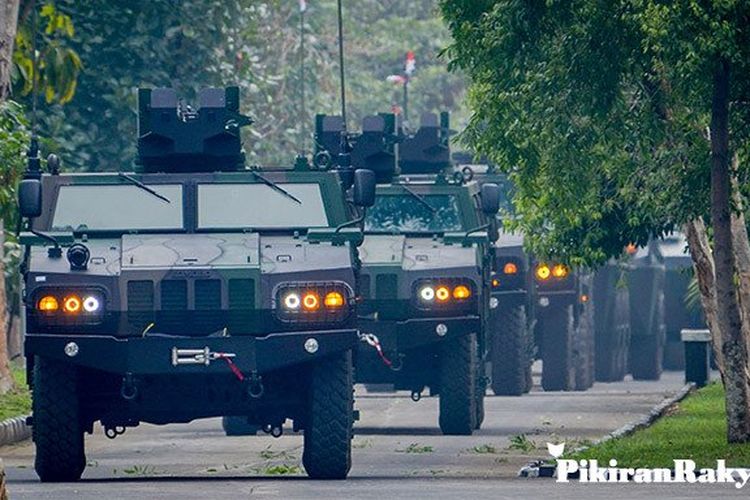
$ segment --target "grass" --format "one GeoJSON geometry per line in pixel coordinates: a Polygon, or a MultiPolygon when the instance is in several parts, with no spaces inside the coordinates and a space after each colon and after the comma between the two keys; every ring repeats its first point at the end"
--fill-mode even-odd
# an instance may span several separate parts
{"type": "Polygon", "coordinates": [[[432,446],[426,445],[423,446],[418,443],[410,443],[406,448],[402,449],[396,449],[395,451],[399,453],[406,453],[417,454],[432,453],[434,450],[432,446]]]}
{"type": "Polygon", "coordinates": [[[16,383],[16,388],[5,394],[0,395],[0,421],[10,418],[29,414],[31,411],[31,397],[26,384],[26,376],[25,367],[21,364],[15,363],[11,363],[11,370],[16,383]]]}
{"type": "Polygon", "coordinates": [[[508,447],[509,450],[517,450],[525,452],[529,452],[535,450],[537,447],[536,443],[532,440],[528,438],[525,434],[519,434],[511,437],[509,446],[508,447]]]}
{"type": "Polygon", "coordinates": [[[578,453],[569,458],[580,459],[596,459],[601,463],[606,463],[612,458],[617,459],[619,467],[673,467],[673,459],[693,459],[698,467],[715,467],[717,459],[725,459],[728,466],[741,467],[750,467],[750,443],[729,445],[726,441],[726,421],[723,386],[715,383],[695,392],[680,403],[665,416],[649,427],[626,437],[611,440],[578,453]]]}

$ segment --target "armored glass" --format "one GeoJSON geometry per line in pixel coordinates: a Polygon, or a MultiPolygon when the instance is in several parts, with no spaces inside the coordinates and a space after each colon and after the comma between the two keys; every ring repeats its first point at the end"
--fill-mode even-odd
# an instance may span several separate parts
{"type": "Polygon", "coordinates": [[[364,229],[368,232],[420,233],[450,232],[466,230],[461,220],[457,198],[453,195],[446,195],[430,194],[420,195],[422,201],[406,193],[402,195],[378,195],[372,208],[368,211],[364,229]]]}
{"type": "Polygon", "coordinates": [[[293,228],[328,227],[329,223],[319,184],[315,183],[278,183],[277,186],[287,193],[262,183],[246,184],[234,183],[230,184],[199,184],[198,189],[198,225],[199,229],[280,228],[293,228]]]}
{"type": "Polygon", "coordinates": [[[148,185],[151,189],[168,200],[168,202],[135,185],[66,185],[60,186],[52,223],[53,229],[66,230],[83,228],[94,231],[171,230],[183,229],[183,219],[182,184],[164,184],[162,185],[148,185]]]}

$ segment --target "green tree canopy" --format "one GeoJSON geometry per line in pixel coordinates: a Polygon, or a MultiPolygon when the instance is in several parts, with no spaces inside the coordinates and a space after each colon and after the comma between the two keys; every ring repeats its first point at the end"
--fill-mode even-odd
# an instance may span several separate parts
{"type": "Polygon", "coordinates": [[[647,0],[592,1],[444,0],[440,3],[455,40],[447,51],[453,66],[466,72],[471,79],[470,102],[472,117],[463,139],[508,172],[516,184],[518,221],[536,252],[563,256],[576,263],[594,263],[619,254],[629,241],[644,245],[650,236],[657,235],[692,217],[709,213],[709,143],[707,133],[710,118],[713,77],[712,66],[720,56],[732,61],[732,148],[747,159],[748,105],[750,46],[748,35],[748,1],[666,2],[647,0]]]}

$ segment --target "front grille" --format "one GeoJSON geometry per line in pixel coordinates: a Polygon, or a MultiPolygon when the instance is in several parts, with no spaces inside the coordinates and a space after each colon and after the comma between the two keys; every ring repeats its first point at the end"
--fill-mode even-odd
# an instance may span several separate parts
{"type": "Polygon", "coordinates": [[[218,279],[168,279],[158,282],[156,291],[153,280],[130,280],[127,285],[128,305],[127,319],[133,332],[141,332],[153,321],[152,332],[176,335],[204,336],[227,327],[229,334],[249,334],[267,329],[263,316],[268,313],[256,310],[256,297],[255,280],[234,278],[226,281],[218,279]],[[160,300],[155,303],[155,293],[160,300]],[[227,299],[222,299],[225,292],[227,299]]]}
{"type": "Polygon", "coordinates": [[[128,321],[137,329],[142,330],[154,320],[154,285],[152,281],[148,280],[140,280],[138,281],[129,281],[127,284],[127,304],[128,302],[127,315],[128,321]]]}

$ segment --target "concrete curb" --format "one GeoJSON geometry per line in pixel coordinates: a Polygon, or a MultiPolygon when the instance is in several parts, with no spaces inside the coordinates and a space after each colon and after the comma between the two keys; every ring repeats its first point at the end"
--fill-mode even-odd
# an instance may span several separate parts
{"type": "Polygon", "coordinates": [[[26,416],[21,416],[3,420],[5,421],[0,422],[0,446],[10,445],[29,438],[31,435],[31,427],[26,424],[26,416]]]}
{"type": "MultiPolygon", "coordinates": [[[[615,438],[621,438],[632,434],[638,430],[648,427],[661,417],[672,407],[681,401],[696,389],[696,384],[691,382],[684,385],[674,396],[667,398],[652,408],[649,414],[635,421],[628,423],[586,446],[582,446],[566,452],[566,454],[572,454],[577,453],[615,438]]],[[[548,459],[542,459],[530,463],[522,468],[517,475],[520,477],[554,477],[556,470],[556,464],[547,463],[548,459]]]]}

